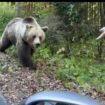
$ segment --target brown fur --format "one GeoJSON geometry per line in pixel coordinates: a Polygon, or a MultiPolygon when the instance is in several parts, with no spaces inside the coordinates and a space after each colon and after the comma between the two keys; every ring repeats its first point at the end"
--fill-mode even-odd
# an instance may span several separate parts
{"type": "Polygon", "coordinates": [[[37,43],[39,46],[40,42],[44,41],[45,37],[44,32],[46,31],[47,27],[43,27],[41,28],[39,24],[36,21],[34,17],[28,16],[30,17],[23,18],[25,19],[20,18],[16,18],[10,21],[7,25],[3,33],[2,37],[0,41],[0,51],[3,52],[12,45],[16,45],[17,51],[18,56],[20,61],[23,65],[23,66],[28,67],[32,69],[36,69],[36,64],[32,61],[32,57],[31,59],[33,52],[34,54],[34,47],[36,47],[37,43]],[[35,39],[34,37],[35,35],[35,39]]]}

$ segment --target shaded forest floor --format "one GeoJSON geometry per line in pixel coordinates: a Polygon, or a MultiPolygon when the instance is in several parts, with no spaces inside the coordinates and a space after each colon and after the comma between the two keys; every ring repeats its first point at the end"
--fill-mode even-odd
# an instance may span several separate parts
{"type": "Polygon", "coordinates": [[[17,59],[12,56],[11,56],[7,54],[0,53],[0,67],[1,71],[0,76],[0,89],[6,98],[8,102],[12,105],[16,105],[20,102],[25,98],[38,92],[46,90],[58,90],[56,89],[64,90],[68,90],[78,92],[80,94],[84,95],[88,95],[94,98],[98,99],[105,105],[105,94],[101,93],[103,92],[98,92],[95,88],[90,91],[83,90],[82,88],[81,88],[76,84],[72,82],[72,84],[69,89],[64,87],[63,83],[60,80],[56,79],[55,72],[56,74],[56,66],[53,66],[51,70],[48,69],[47,64],[48,63],[43,62],[38,63],[38,67],[36,71],[32,70],[30,70],[27,68],[25,68],[18,64],[17,59]]]}

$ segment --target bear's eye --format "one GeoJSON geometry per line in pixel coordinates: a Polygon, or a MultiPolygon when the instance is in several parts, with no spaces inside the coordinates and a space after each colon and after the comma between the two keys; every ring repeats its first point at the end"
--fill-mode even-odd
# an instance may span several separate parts
{"type": "Polygon", "coordinates": [[[32,39],[33,37],[33,39],[37,37],[34,35],[33,35],[32,39]]]}

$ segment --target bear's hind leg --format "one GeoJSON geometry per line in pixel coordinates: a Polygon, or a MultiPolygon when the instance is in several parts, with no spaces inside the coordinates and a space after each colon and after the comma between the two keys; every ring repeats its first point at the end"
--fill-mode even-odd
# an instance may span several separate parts
{"type": "Polygon", "coordinates": [[[0,41],[0,52],[6,52],[4,51],[12,45],[12,44],[9,39],[5,36],[6,37],[3,37],[0,41]]]}

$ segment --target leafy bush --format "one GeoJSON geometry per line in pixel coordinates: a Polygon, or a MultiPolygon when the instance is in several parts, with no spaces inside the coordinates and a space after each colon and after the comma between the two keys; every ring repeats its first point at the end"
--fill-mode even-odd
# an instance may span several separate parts
{"type": "Polygon", "coordinates": [[[87,38],[91,38],[95,37],[96,34],[97,36],[99,25],[99,23],[97,22],[99,18],[99,15],[98,4],[95,4],[95,3],[91,6],[95,6],[95,10],[90,11],[90,7],[88,8],[86,8],[86,7],[91,4],[87,4],[87,2],[82,3],[80,2],[55,2],[53,3],[56,8],[56,14],[59,15],[60,19],[64,22],[62,22],[63,24],[59,25],[63,28],[59,31],[62,31],[60,32],[65,34],[59,34],[58,32],[58,35],[62,36],[64,41],[65,41],[65,45],[68,55],[70,55],[72,45],[70,44],[74,43],[73,44],[81,41],[81,40],[85,41],[89,39],[87,38]],[[92,14],[96,14],[93,20],[92,16],[93,18],[92,14]]]}
{"type": "Polygon", "coordinates": [[[90,59],[82,58],[82,59],[80,58],[78,59],[74,57],[71,57],[71,59],[63,59],[62,61],[62,58],[59,62],[59,66],[57,72],[57,77],[64,82],[68,82],[73,81],[80,85],[81,86],[85,88],[87,88],[86,86],[92,87],[96,86],[97,88],[105,91],[103,87],[105,87],[105,85],[103,84],[105,81],[105,77],[104,79],[105,73],[105,64],[99,65],[101,64],[91,64],[91,60],[90,59]]]}
{"type": "Polygon", "coordinates": [[[33,56],[33,59],[41,59],[39,58],[43,59],[47,59],[51,57],[51,53],[48,47],[47,49],[44,44],[40,47],[41,48],[36,49],[36,51],[33,56]]]}
{"type": "Polygon", "coordinates": [[[14,6],[11,6],[7,3],[0,3],[0,32],[2,36],[2,32],[3,32],[5,27],[9,21],[13,18],[14,18],[15,10],[14,6]]]}
{"type": "Polygon", "coordinates": [[[59,48],[60,48],[65,45],[64,44],[65,41],[63,37],[63,34],[65,34],[65,31],[63,30],[61,25],[64,24],[61,22],[63,21],[59,19],[60,17],[53,14],[49,16],[48,16],[40,21],[41,26],[47,25],[49,28],[47,33],[46,34],[46,38],[45,42],[46,44],[50,49],[52,54],[55,54],[59,48]]]}
{"type": "Polygon", "coordinates": [[[105,77],[105,64],[104,62],[100,62],[96,60],[95,56],[97,51],[96,46],[96,41],[92,39],[89,40],[84,43],[85,42],[83,42],[72,45],[72,56],[69,58],[63,58],[63,59],[58,57],[56,58],[60,58],[56,61],[58,65],[57,72],[57,78],[58,78],[64,82],[64,84],[69,83],[73,81],[86,89],[93,87],[95,87],[100,90],[105,91],[105,86],[104,84],[105,80],[104,75],[105,77]]]}

